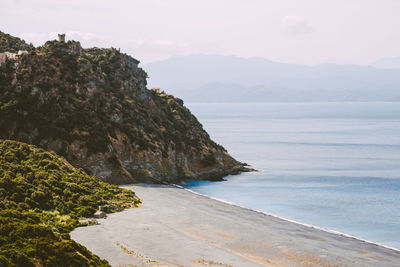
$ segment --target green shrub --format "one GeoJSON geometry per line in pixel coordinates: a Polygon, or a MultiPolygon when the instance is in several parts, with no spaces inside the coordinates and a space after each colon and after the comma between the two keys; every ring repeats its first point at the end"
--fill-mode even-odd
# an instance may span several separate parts
{"type": "Polygon", "coordinates": [[[69,232],[78,225],[78,217],[92,217],[98,206],[108,204],[116,204],[126,207],[137,205],[140,201],[133,192],[102,182],[80,170],[64,163],[63,159],[56,155],[38,148],[34,146],[14,141],[0,140],[0,266],[108,266],[107,262],[92,254],[85,248],[70,239],[69,232]]]}

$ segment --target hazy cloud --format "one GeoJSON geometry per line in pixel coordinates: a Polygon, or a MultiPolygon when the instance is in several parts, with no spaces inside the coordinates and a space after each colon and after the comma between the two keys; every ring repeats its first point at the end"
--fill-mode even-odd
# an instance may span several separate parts
{"type": "Polygon", "coordinates": [[[313,30],[312,26],[309,23],[305,17],[299,16],[289,15],[282,18],[281,28],[285,31],[285,32],[293,34],[306,34],[312,32],[313,30]]]}
{"type": "Polygon", "coordinates": [[[121,47],[125,52],[139,58],[144,63],[161,59],[165,59],[171,56],[189,54],[191,50],[183,43],[177,43],[171,40],[142,40],[138,41],[126,39],[121,41],[121,47]]]}

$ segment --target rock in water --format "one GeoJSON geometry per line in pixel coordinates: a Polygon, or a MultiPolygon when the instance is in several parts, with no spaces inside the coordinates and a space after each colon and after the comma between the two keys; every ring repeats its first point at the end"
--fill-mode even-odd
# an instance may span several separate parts
{"type": "Polygon", "coordinates": [[[183,104],[182,100],[156,90],[146,89],[146,72],[138,66],[138,61],[114,48],[108,49],[93,48],[83,49],[78,41],[62,42],[49,40],[44,46],[30,49],[29,53],[20,55],[13,59],[7,59],[0,69],[0,138],[12,139],[34,144],[62,155],[72,164],[105,181],[117,184],[140,182],[179,182],[186,179],[220,179],[224,176],[247,170],[244,164],[233,159],[223,147],[212,141],[199,122],[183,104]]]}

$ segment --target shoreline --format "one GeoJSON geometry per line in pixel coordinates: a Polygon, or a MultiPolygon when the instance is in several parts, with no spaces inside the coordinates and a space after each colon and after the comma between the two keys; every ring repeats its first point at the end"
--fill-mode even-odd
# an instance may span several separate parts
{"type": "Polygon", "coordinates": [[[344,234],[297,222],[237,205],[229,202],[211,197],[177,185],[157,185],[142,184],[121,186],[136,192],[144,202],[140,208],[127,210],[109,215],[107,219],[99,219],[99,225],[76,228],[71,234],[71,238],[102,258],[108,260],[112,266],[236,266],[393,266],[397,266],[400,261],[400,251],[344,234]]]}
{"type": "Polygon", "coordinates": [[[233,202],[228,201],[200,193],[195,191],[176,184],[172,184],[170,185],[187,191],[194,194],[213,200],[217,201],[244,209],[269,216],[288,222],[318,230],[348,238],[354,239],[360,241],[370,244],[378,246],[383,248],[392,250],[396,252],[400,252],[400,248],[397,248],[377,242],[365,239],[355,236],[338,231],[310,224],[305,223],[290,219],[274,214],[251,208],[237,204],[233,202]]]}

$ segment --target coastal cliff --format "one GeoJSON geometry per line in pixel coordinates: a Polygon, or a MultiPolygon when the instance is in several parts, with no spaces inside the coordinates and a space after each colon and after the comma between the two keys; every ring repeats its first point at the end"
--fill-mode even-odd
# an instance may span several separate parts
{"type": "MultiPolygon", "coordinates": [[[[249,170],[244,165],[232,158],[223,147],[212,141],[199,122],[184,105],[183,101],[158,90],[149,90],[146,86],[147,73],[137,66],[140,62],[114,48],[107,49],[95,48],[83,49],[78,41],[47,41],[42,47],[33,48],[13,58],[7,58],[0,66],[0,138],[16,140],[36,145],[65,157],[70,163],[105,181],[116,184],[122,184],[138,182],[176,183],[188,179],[221,179],[223,176],[249,170]]],[[[7,50],[7,44],[2,40],[3,50],[7,50]]]]}

